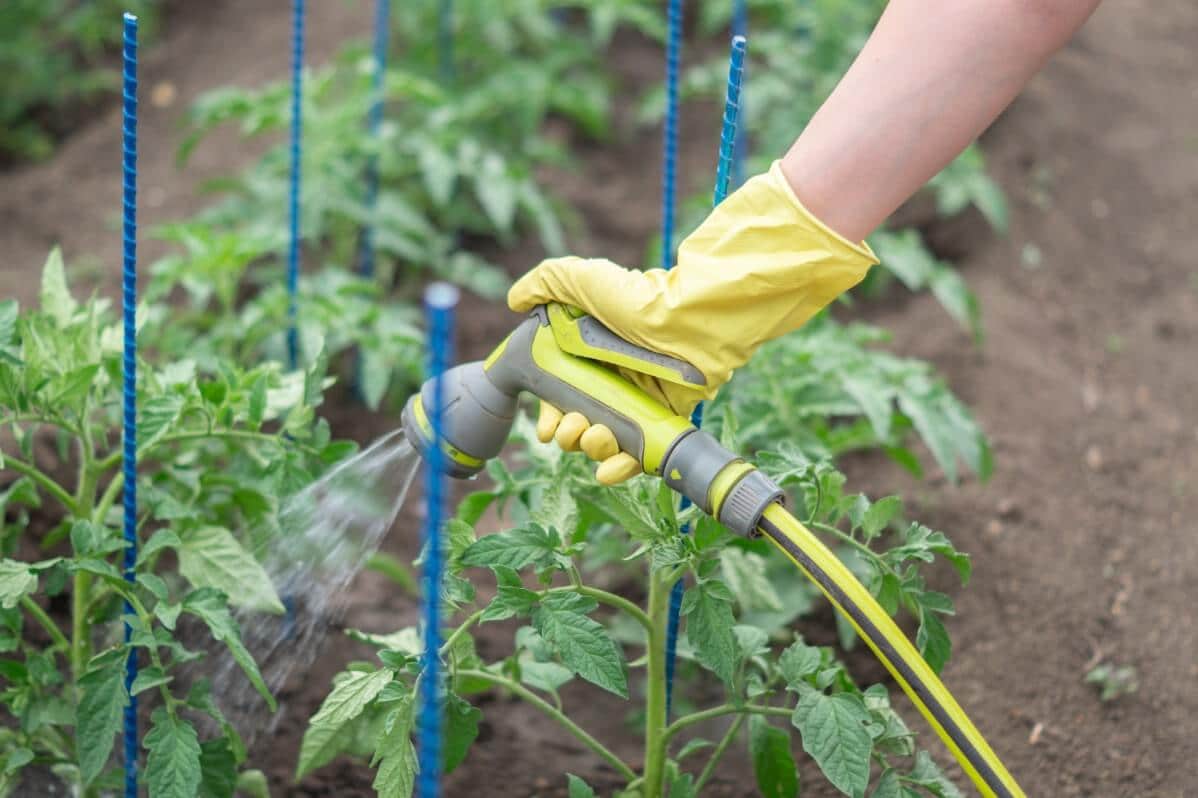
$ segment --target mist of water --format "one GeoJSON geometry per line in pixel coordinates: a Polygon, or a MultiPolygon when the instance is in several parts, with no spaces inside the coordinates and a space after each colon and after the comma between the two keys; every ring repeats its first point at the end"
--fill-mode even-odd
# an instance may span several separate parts
{"type": "MultiPolygon", "coordinates": [[[[287,499],[280,511],[280,532],[256,553],[288,610],[283,616],[244,611],[239,616],[243,640],[258,663],[267,684],[276,695],[292,673],[304,671],[313,663],[331,626],[336,624],[344,611],[350,582],[364,566],[396,519],[421,462],[399,429],[342,463],[299,493],[287,499]]],[[[279,712],[270,717],[264,703],[228,653],[224,653],[216,659],[217,667],[205,666],[221,708],[247,739],[275,729],[287,712],[281,700],[279,712]]]]}

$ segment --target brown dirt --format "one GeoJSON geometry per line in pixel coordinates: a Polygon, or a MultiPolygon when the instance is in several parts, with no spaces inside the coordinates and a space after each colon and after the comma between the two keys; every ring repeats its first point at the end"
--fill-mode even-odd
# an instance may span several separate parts
{"type": "MultiPolygon", "coordinates": [[[[1198,648],[1193,586],[1198,570],[1193,518],[1198,516],[1198,374],[1198,268],[1189,254],[1198,244],[1198,100],[1192,44],[1198,36],[1198,7],[1189,2],[1110,1],[986,136],[991,169],[1012,201],[1011,233],[998,239],[971,216],[930,231],[942,250],[965,253],[961,264],[985,311],[988,342],[979,352],[928,296],[896,296],[861,311],[894,331],[896,351],[932,360],[977,413],[995,441],[997,468],[992,482],[952,487],[934,479],[918,484],[878,457],[849,463],[853,486],[874,494],[897,491],[908,495],[913,515],[949,532],[975,559],[975,578],[958,597],[958,615],[949,623],[956,647],[945,678],[1030,795],[1171,798],[1195,794],[1187,765],[1198,730],[1198,648]],[[1105,704],[1082,679],[1091,663],[1134,664],[1142,684],[1138,693],[1105,704]]],[[[180,87],[179,104],[147,115],[144,167],[148,218],[167,220],[197,206],[189,186],[206,174],[223,172],[250,157],[225,141],[207,146],[182,176],[173,168],[174,116],[198,90],[228,82],[252,82],[285,74],[286,14],[254,4],[219,3],[210,14],[197,14],[148,60],[180,87]]],[[[3,293],[29,298],[44,252],[59,239],[70,254],[101,253],[111,266],[119,244],[110,224],[117,197],[115,119],[107,119],[71,139],[55,162],[0,179],[0,214],[7,251],[3,293]]],[[[518,701],[489,698],[481,741],[446,785],[446,795],[563,796],[559,774],[566,770],[605,784],[612,774],[518,701]]],[[[558,180],[591,227],[577,250],[637,263],[657,224],[658,145],[655,132],[642,132],[588,153],[584,171],[558,180]]],[[[267,771],[280,793],[300,796],[369,795],[370,774],[342,761],[292,787],[287,785],[305,718],[317,706],[338,666],[356,652],[337,644],[285,695],[290,719],[263,747],[267,771]]],[[[346,624],[388,631],[413,619],[415,603],[375,574],[364,574],[353,587],[346,624]]],[[[636,738],[624,723],[630,706],[583,688],[565,696],[580,722],[635,764],[636,738]]],[[[694,190],[706,186],[715,145],[715,117],[698,109],[685,119],[683,166],[694,190]]],[[[328,54],[345,33],[365,28],[363,8],[321,2],[312,49],[328,54]]],[[[470,303],[459,351],[474,357],[511,321],[507,314],[470,303]]],[[[393,419],[366,419],[354,408],[334,407],[335,430],[365,439],[390,427],[393,419]]],[[[736,759],[711,788],[712,795],[754,795],[744,763],[736,759]]],[[[617,63],[629,77],[656,79],[659,62],[652,50],[634,48],[617,63]]],[[[419,513],[412,509],[385,545],[396,554],[413,554],[419,513]]],[[[829,636],[826,613],[803,627],[816,640],[829,636]]],[[[483,650],[502,654],[503,630],[483,635],[483,650]]],[[[510,257],[515,272],[536,254],[530,251],[510,257]]],[[[879,675],[866,659],[856,657],[868,679],[879,675]]]]}

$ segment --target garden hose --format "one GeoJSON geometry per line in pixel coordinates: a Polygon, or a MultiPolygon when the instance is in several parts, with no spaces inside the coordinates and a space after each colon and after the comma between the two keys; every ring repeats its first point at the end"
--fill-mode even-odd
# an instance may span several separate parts
{"type": "MultiPolygon", "coordinates": [[[[611,428],[622,450],[635,456],[648,474],[655,475],[734,532],[745,535],[765,535],[795,563],[848,619],[944,742],[984,797],[1021,798],[1025,795],[945,686],[873,596],[822,542],[781,506],[783,491],[755,467],[618,375],[611,366],[630,368],[678,384],[704,385],[704,376],[690,364],[626,342],[593,318],[562,305],[551,304],[538,307],[485,361],[460,365],[444,373],[441,389],[443,429],[440,444],[447,473],[458,478],[476,475],[506,442],[517,412],[519,395],[525,390],[567,412],[573,411],[611,428]]],[[[426,407],[433,405],[434,385],[430,382],[409,400],[403,411],[404,431],[419,451],[426,452],[434,441],[426,407]]]]}

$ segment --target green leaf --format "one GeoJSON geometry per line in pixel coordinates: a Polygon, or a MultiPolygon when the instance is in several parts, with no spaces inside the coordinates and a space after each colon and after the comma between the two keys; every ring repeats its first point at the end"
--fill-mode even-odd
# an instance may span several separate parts
{"type": "Polygon", "coordinates": [[[940,673],[951,656],[951,640],[943,624],[933,612],[920,609],[920,623],[916,637],[916,642],[922,655],[929,665],[936,673],[940,673]]]}
{"type": "Polygon", "coordinates": [[[878,780],[873,791],[870,795],[870,798],[902,798],[902,794],[900,790],[900,781],[898,772],[891,768],[887,768],[878,780]]]}
{"type": "Polygon", "coordinates": [[[574,531],[578,521],[578,508],[569,484],[561,480],[551,483],[541,495],[531,513],[531,520],[548,528],[557,530],[561,536],[568,539],[574,531]]]}
{"type": "Polygon", "coordinates": [[[257,665],[249,651],[245,647],[241,639],[239,626],[228,610],[227,601],[224,595],[213,588],[201,588],[188,595],[183,601],[183,611],[198,617],[206,623],[215,639],[225,644],[235,660],[274,713],[277,707],[276,701],[264,681],[257,665]]]}
{"type": "Polygon", "coordinates": [[[3,766],[4,773],[11,774],[18,771],[34,759],[35,755],[30,749],[22,747],[18,747],[10,750],[4,759],[3,766]]]}
{"type": "Polygon", "coordinates": [[[759,555],[734,547],[728,547],[721,552],[721,574],[740,606],[746,609],[758,609],[778,611],[783,608],[781,600],[766,574],[766,560],[759,555]]]}
{"type": "Polygon", "coordinates": [[[0,607],[7,609],[12,609],[16,607],[22,598],[35,592],[38,585],[38,577],[29,567],[26,563],[8,559],[0,559],[0,607]]]}
{"type": "Polygon", "coordinates": [[[567,772],[568,788],[568,798],[596,798],[596,794],[592,788],[584,781],[580,778],[567,772]]]}
{"type": "Polygon", "coordinates": [[[488,491],[479,491],[470,494],[463,499],[459,505],[456,514],[456,518],[471,526],[477,523],[487,509],[496,500],[496,494],[488,491]]]}
{"type": "Polygon", "coordinates": [[[682,772],[675,762],[670,761],[667,765],[666,781],[667,785],[666,794],[671,798],[697,798],[697,791],[692,774],[682,772]]]}
{"type": "Polygon", "coordinates": [[[544,639],[554,647],[565,665],[575,671],[579,676],[624,698],[628,697],[627,683],[622,652],[603,626],[585,615],[597,605],[592,601],[572,593],[555,593],[547,596],[533,614],[534,626],[544,639]]]}
{"type": "Polygon", "coordinates": [[[373,786],[379,798],[408,798],[412,795],[417,767],[416,752],[410,738],[413,722],[413,701],[410,694],[389,717],[384,725],[384,731],[370,765],[378,767],[373,786]]]}
{"type": "Polygon", "coordinates": [[[237,759],[227,739],[222,737],[202,742],[200,756],[201,778],[199,787],[198,798],[233,798],[238,786],[237,759]]]}
{"type": "Polygon", "coordinates": [[[91,364],[71,371],[56,380],[54,384],[57,389],[51,402],[55,407],[73,407],[84,399],[91,387],[100,368],[99,364],[91,364]]]}
{"type": "Polygon", "coordinates": [[[137,567],[141,566],[148,562],[150,557],[163,549],[168,547],[177,549],[182,546],[182,542],[175,531],[168,529],[160,529],[139,549],[137,560],[137,567]]]}
{"type": "Polygon", "coordinates": [[[75,556],[102,556],[125,548],[125,542],[119,533],[115,530],[102,525],[96,525],[86,520],[78,520],[71,526],[70,537],[75,556]]]}
{"type": "Polygon", "coordinates": [[[201,750],[194,727],[187,721],[170,715],[162,708],[154,712],[152,728],[145,734],[144,745],[149,751],[146,764],[146,778],[149,794],[159,798],[193,798],[197,795],[201,781],[201,750]]]}
{"type": "Polygon", "coordinates": [[[393,367],[391,359],[385,352],[370,348],[363,348],[359,364],[358,386],[363,400],[367,407],[373,410],[377,410],[381,403],[391,382],[393,367]]]}
{"type": "Polygon", "coordinates": [[[937,798],[963,798],[962,794],[953,782],[945,776],[926,751],[920,751],[916,756],[916,762],[907,778],[925,788],[937,798]]]}
{"type": "Polygon", "coordinates": [[[788,686],[796,689],[810,677],[817,673],[822,663],[822,655],[820,649],[809,645],[799,640],[783,651],[779,658],[779,666],[782,674],[788,686]]]}
{"type": "Polygon", "coordinates": [[[460,559],[462,565],[493,568],[497,566],[503,566],[517,570],[533,564],[542,567],[551,564],[560,541],[556,533],[535,523],[528,526],[484,536],[464,551],[460,559]]]}
{"type": "Polygon", "coordinates": [[[461,557],[467,549],[476,542],[476,534],[473,525],[458,518],[452,518],[445,522],[445,530],[448,541],[448,560],[452,566],[457,566],[461,557]]]}
{"type": "Polygon", "coordinates": [[[498,584],[496,596],[481,615],[480,622],[503,620],[515,616],[525,616],[531,613],[540,598],[537,593],[524,587],[517,572],[504,566],[496,566],[492,569],[496,572],[498,584]]]}
{"type": "Polygon", "coordinates": [[[903,509],[903,503],[901,498],[897,496],[887,496],[873,503],[865,513],[861,526],[863,532],[867,540],[875,538],[894,520],[901,516],[903,509]]]}
{"type": "Polygon", "coordinates": [[[348,671],[341,674],[335,679],[333,689],[325,699],[318,711],[311,719],[303,737],[296,776],[297,780],[328,762],[345,747],[348,742],[342,732],[349,723],[360,715],[366,707],[393,677],[393,673],[385,668],[374,671],[348,671]]]}
{"type": "Polygon", "coordinates": [[[195,588],[212,587],[224,592],[233,604],[250,609],[283,615],[285,610],[266,571],[227,529],[211,526],[191,531],[184,536],[179,553],[179,570],[195,588]]]}
{"type": "Polygon", "coordinates": [[[731,598],[725,586],[716,580],[705,580],[690,588],[685,592],[680,613],[686,617],[686,628],[687,638],[700,662],[715,673],[727,684],[731,684],[739,657],[733,629],[734,621],[731,598]]]}
{"type": "Polygon", "coordinates": [[[17,321],[19,314],[19,305],[16,299],[6,299],[0,302],[0,349],[6,348],[13,340],[16,333],[17,321]]]}
{"type": "Polygon", "coordinates": [[[478,736],[478,725],[483,713],[467,701],[452,693],[448,697],[445,709],[446,720],[444,734],[444,773],[451,773],[465,759],[470,747],[478,736]]]}
{"type": "Polygon", "coordinates": [[[755,715],[749,718],[749,748],[759,792],[764,798],[797,798],[799,786],[798,775],[790,746],[790,734],[771,725],[763,716],[755,715]]]}
{"type": "Polygon", "coordinates": [[[570,681],[575,676],[573,671],[554,662],[540,662],[530,659],[520,661],[520,680],[529,686],[549,692],[554,692],[570,681]]]}
{"type": "Polygon", "coordinates": [[[267,395],[267,378],[264,374],[255,379],[252,387],[248,407],[248,420],[250,425],[256,429],[260,426],[265,416],[267,395]]]}
{"type": "Polygon", "coordinates": [[[81,695],[76,710],[76,741],[81,778],[85,785],[91,784],[104,769],[111,753],[115,735],[121,727],[123,711],[129,700],[124,685],[126,651],[123,646],[105,652],[93,658],[78,683],[81,695]]]}
{"type": "Polygon", "coordinates": [[[417,160],[426,189],[436,205],[442,207],[449,203],[457,176],[457,168],[454,160],[434,143],[427,142],[420,145],[417,151],[417,160]]]}
{"type": "Polygon", "coordinates": [[[148,452],[169,432],[179,419],[184,405],[184,398],[176,394],[166,394],[150,398],[140,403],[138,415],[138,455],[148,452]]]}
{"type": "Polygon", "coordinates": [[[39,299],[42,309],[53,317],[60,328],[66,327],[77,309],[78,305],[68,289],[61,250],[56,246],[50,253],[44,265],[39,299]]]}
{"type": "Polygon", "coordinates": [[[863,798],[869,781],[872,739],[866,728],[870,717],[859,696],[846,693],[827,695],[815,689],[807,688],[802,691],[791,720],[800,733],[805,751],[814,759],[829,782],[843,793],[854,798],[863,798]]]}
{"type": "Polygon", "coordinates": [[[160,667],[156,666],[148,666],[140,669],[130,688],[131,695],[138,695],[146,690],[168,683],[172,680],[172,677],[164,673],[160,667]]]}
{"type": "Polygon", "coordinates": [[[507,172],[503,158],[495,152],[487,152],[478,167],[474,182],[476,196],[490,220],[499,231],[506,232],[511,229],[514,219],[518,197],[518,186],[507,172]]]}

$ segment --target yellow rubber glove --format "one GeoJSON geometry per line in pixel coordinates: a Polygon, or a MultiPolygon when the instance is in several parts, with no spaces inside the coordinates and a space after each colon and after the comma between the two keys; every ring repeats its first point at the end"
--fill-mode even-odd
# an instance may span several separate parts
{"type": "MultiPolygon", "coordinates": [[[[752,178],[717,207],[691,236],[682,242],[674,270],[631,271],[607,260],[571,257],[548,259],[518,280],[507,295],[510,308],[522,313],[551,300],[577,306],[632,343],[687,361],[700,370],[708,383],[702,388],[667,382],[635,371],[619,369],[621,374],[681,415],[689,415],[698,402],[709,399],[762,344],[798,328],[847,289],[860,282],[877,259],[866,243],[851,244],[804,209],[775,161],[768,173],[752,178]]],[[[607,453],[615,446],[614,436],[606,442],[602,431],[583,444],[588,432],[585,418],[545,411],[544,402],[537,432],[544,442],[555,437],[564,448],[607,453]]],[[[599,480],[608,485],[633,476],[628,454],[608,465],[619,454],[601,458],[599,480]]]]}

